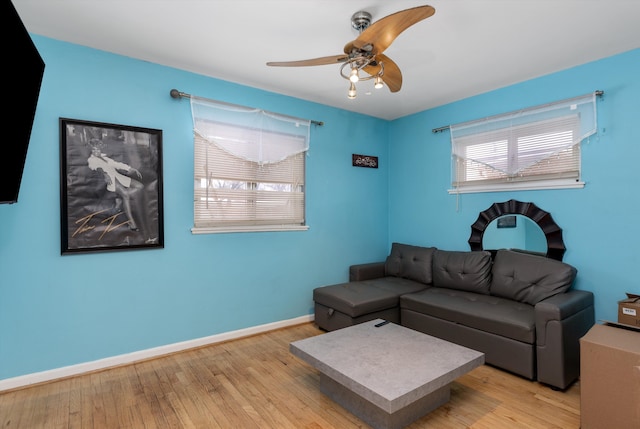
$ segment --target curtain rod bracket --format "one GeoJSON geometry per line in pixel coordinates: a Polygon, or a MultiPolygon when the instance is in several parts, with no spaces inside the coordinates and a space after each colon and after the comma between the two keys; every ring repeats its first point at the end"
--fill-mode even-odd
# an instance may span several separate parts
{"type": "MultiPolygon", "coordinates": [[[[170,96],[175,99],[184,98],[189,98],[193,97],[190,94],[179,91],[176,89],[171,89],[170,92],[170,96]]],[[[323,126],[324,122],[320,121],[310,120],[310,123],[317,126],[323,126]]],[[[224,103],[227,104],[232,105],[229,103],[224,103]]],[[[296,119],[300,119],[298,118],[293,118],[296,119]]],[[[281,116],[285,116],[287,115],[283,115],[281,116]]]]}
{"type": "Polygon", "coordinates": [[[444,131],[449,129],[451,127],[447,126],[445,126],[441,127],[432,129],[432,132],[435,133],[444,132],[444,131]]]}

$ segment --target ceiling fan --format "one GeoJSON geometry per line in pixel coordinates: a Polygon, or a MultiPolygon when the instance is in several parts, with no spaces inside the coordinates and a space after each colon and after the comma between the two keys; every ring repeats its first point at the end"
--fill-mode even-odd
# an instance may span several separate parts
{"type": "Polygon", "coordinates": [[[274,62],[266,62],[267,66],[297,67],[336,64],[342,63],[340,71],[341,76],[350,81],[350,87],[348,93],[348,98],[356,98],[355,82],[374,79],[374,86],[377,90],[386,84],[391,92],[398,92],[402,85],[402,75],[398,65],[383,53],[402,32],[414,24],[431,16],[436,12],[432,6],[426,5],[400,11],[387,16],[371,24],[371,14],[365,11],[356,12],[351,16],[352,27],[360,32],[358,37],[344,46],[344,54],[316,58],[296,61],[274,62]],[[365,77],[360,76],[359,71],[367,73],[365,77]]]}

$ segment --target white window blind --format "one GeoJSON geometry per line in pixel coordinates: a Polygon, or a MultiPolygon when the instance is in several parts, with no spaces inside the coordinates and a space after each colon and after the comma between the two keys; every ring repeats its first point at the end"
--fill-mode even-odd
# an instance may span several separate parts
{"type": "Polygon", "coordinates": [[[310,121],[283,116],[256,109],[244,108],[191,97],[191,103],[194,127],[194,233],[245,231],[263,231],[305,229],[305,154],[309,147],[309,135],[310,121]]]}
{"type": "Polygon", "coordinates": [[[525,189],[581,187],[581,171],[580,142],[597,131],[596,94],[588,95],[470,122],[450,126],[452,149],[452,192],[457,193],[525,189]]]}

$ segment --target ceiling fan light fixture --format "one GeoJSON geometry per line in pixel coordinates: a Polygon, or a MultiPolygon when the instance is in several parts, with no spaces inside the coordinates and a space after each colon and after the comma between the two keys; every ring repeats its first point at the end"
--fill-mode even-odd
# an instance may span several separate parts
{"type": "Polygon", "coordinates": [[[350,86],[347,95],[349,99],[355,99],[357,95],[357,93],[355,85],[352,81],[350,84],[350,86]]]}
{"type": "Polygon", "coordinates": [[[312,66],[341,63],[340,72],[341,77],[350,81],[349,98],[356,98],[355,82],[374,80],[374,88],[378,89],[387,86],[392,93],[398,92],[402,85],[402,75],[398,66],[383,53],[396,38],[404,31],[415,24],[433,15],[436,11],[432,6],[426,5],[407,9],[385,16],[371,25],[371,14],[364,11],[356,12],[352,17],[352,26],[360,33],[356,39],[344,45],[343,54],[314,58],[305,60],[278,62],[267,62],[267,66],[285,66],[289,67],[312,66]],[[363,76],[358,75],[362,69],[363,76]]]}
{"type": "Polygon", "coordinates": [[[352,68],[349,76],[349,80],[353,83],[355,83],[359,81],[358,69],[354,67],[355,68],[352,68]]]}

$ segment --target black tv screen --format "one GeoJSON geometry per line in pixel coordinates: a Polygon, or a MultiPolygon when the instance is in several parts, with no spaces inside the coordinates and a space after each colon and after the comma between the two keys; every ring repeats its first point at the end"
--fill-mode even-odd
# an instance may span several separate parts
{"type": "Polygon", "coordinates": [[[2,175],[0,182],[0,203],[13,203],[17,202],[38,99],[45,65],[11,1],[2,1],[2,11],[0,15],[5,36],[3,38],[5,65],[3,69],[8,83],[11,87],[5,99],[6,105],[4,111],[4,125],[5,133],[3,140],[0,144],[0,171],[2,175]]]}

